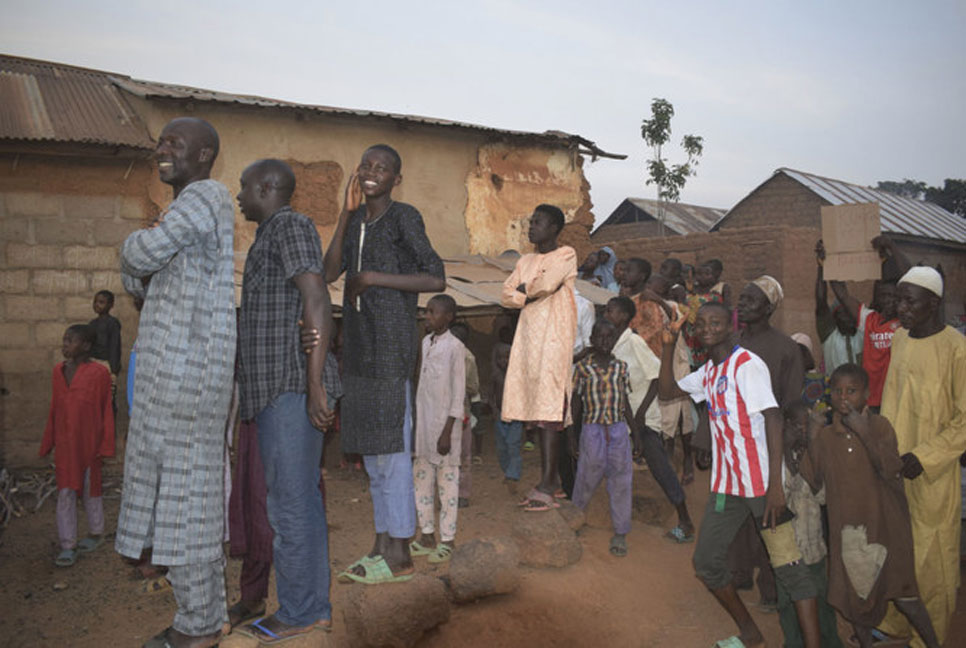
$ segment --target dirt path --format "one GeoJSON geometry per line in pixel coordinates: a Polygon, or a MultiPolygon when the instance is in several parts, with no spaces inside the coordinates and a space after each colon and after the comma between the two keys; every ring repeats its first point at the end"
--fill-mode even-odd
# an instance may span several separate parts
{"type": "MultiPolygon", "coordinates": [[[[665,529],[635,521],[628,539],[629,556],[619,560],[607,552],[610,529],[585,527],[580,536],[584,551],[580,563],[560,570],[526,570],[518,592],[453,609],[450,621],[427,636],[420,644],[428,648],[485,646],[491,648],[518,646],[704,647],[734,632],[730,621],[694,576],[690,561],[693,545],[678,546],[662,538],[665,529]]],[[[175,608],[170,592],[142,594],[127,568],[109,546],[79,560],[72,569],[57,569],[51,560],[56,551],[55,502],[50,499],[38,513],[13,521],[0,540],[0,646],[61,647],[137,646],[170,623],[175,608]],[[55,582],[68,585],[65,590],[54,591],[55,582]]],[[[327,485],[331,561],[334,574],[371,546],[371,511],[365,480],[360,474],[337,469],[333,452],[327,485]]],[[[515,516],[524,514],[516,509],[513,498],[502,485],[491,443],[487,443],[486,464],[474,468],[474,489],[471,507],[460,511],[458,542],[481,536],[508,534],[515,516]]],[[[332,585],[335,626],[327,645],[347,646],[340,606],[348,586],[332,585]]],[[[694,517],[700,518],[707,492],[707,473],[699,473],[696,483],[686,488],[694,517]]],[[[751,608],[771,647],[781,646],[777,616],[751,608]]],[[[240,561],[227,561],[229,601],[237,600],[240,561]]],[[[950,637],[966,636],[966,599],[961,591],[959,609],[950,637]]],[[[648,472],[635,472],[635,492],[653,494],[657,490],[648,472]]],[[[537,453],[525,453],[523,484],[537,480],[537,453]]],[[[119,499],[109,486],[106,510],[109,528],[116,520],[119,499]]],[[[105,482],[119,483],[120,465],[106,466],[105,482]]],[[[759,599],[756,590],[742,595],[749,605],[759,599]]],[[[434,568],[420,560],[417,568],[434,573],[434,568]]]]}

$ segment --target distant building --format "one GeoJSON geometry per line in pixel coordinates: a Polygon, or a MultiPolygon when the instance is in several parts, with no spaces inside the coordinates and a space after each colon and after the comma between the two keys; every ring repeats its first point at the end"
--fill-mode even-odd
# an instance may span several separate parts
{"type": "MultiPolygon", "coordinates": [[[[639,256],[649,260],[655,267],[666,257],[673,256],[687,263],[696,264],[715,258],[724,262],[724,280],[730,283],[735,296],[747,282],[762,274],[770,274],[783,283],[785,298],[776,315],[775,324],[788,333],[807,332],[818,342],[814,326],[814,289],[816,276],[815,243],[821,236],[821,206],[871,202],[879,202],[882,230],[896,241],[913,263],[941,264],[946,280],[945,317],[954,323],[966,310],[966,220],[931,203],[905,198],[867,187],[781,167],[765,181],[745,196],[705,233],[693,232],[685,235],[661,237],[639,230],[639,237],[614,239],[600,243],[611,244],[619,258],[639,256]]],[[[872,281],[852,285],[851,292],[864,300],[872,300],[872,281]]],[[[609,220],[592,234],[592,241],[597,245],[609,220]]],[[[632,223],[611,226],[617,228],[634,228],[639,226],[632,223]]],[[[640,223],[651,228],[654,223],[640,223]]]]}
{"type": "MultiPolygon", "coordinates": [[[[583,173],[584,157],[624,157],[607,153],[580,136],[554,131],[539,133],[499,129],[442,119],[304,104],[133,79],[125,75],[0,54],[0,356],[0,386],[10,394],[0,397],[0,463],[23,463],[34,457],[49,403],[50,369],[60,358],[61,337],[67,325],[92,319],[92,294],[105,287],[119,294],[114,313],[122,322],[125,354],[136,336],[137,318],[130,299],[124,298],[119,275],[118,246],[130,232],[151,221],[171,200],[170,189],[159,181],[151,157],[158,134],[170,118],[193,115],[211,121],[221,136],[221,151],[211,174],[235,192],[243,169],[258,158],[278,157],[291,163],[299,183],[292,204],[315,221],[325,246],[332,234],[342,202],[345,182],[367,146],[381,142],[394,146],[402,155],[404,181],[393,197],[416,205],[422,212],[429,237],[442,255],[499,254],[509,248],[528,250],[526,222],[534,206],[545,201],[560,206],[568,219],[561,240],[586,252],[593,220],[588,183],[583,173]]],[[[254,236],[255,227],[237,215],[235,243],[238,269],[254,236]]],[[[126,404],[121,397],[120,422],[125,425],[126,404]]]]}
{"type": "Polygon", "coordinates": [[[596,247],[624,240],[656,236],[686,235],[690,233],[707,232],[725,215],[727,210],[681,203],[672,202],[664,204],[663,229],[661,219],[661,204],[658,200],[628,197],[591,234],[591,240],[596,247]]]}

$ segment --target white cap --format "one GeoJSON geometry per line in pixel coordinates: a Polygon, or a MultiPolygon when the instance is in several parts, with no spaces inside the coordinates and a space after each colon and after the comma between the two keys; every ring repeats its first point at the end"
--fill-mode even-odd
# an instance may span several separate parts
{"type": "Polygon", "coordinates": [[[925,266],[914,266],[899,279],[898,283],[907,283],[919,286],[933,293],[942,299],[943,295],[943,280],[938,271],[931,267],[925,266]]]}

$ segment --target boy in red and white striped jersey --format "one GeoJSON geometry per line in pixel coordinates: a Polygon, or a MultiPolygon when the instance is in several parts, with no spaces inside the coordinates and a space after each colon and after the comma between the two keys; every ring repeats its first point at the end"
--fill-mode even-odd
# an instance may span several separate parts
{"type": "Polygon", "coordinates": [[[755,517],[778,580],[784,585],[794,601],[806,648],[819,648],[820,642],[816,601],[817,587],[808,571],[795,541],[781,483],[782,439],[782,417],[773,393],[768,368],[758,356],[735,343],[732,331],[730,310],[721,303],[708,302],[699,309],[694,328],[695,335],[709,352],[710,360],[696,371],[676,381],[671,370],[673,350],[683,320],[673,323],[663,334],[663,357],[658,391],[663,400],[688,395],[697,402],[707,401],[712,441],[713,465],[711,479],[711,492],[699,532],[693,560],[697,576],[705,583],[738,626],[740,635],[718,643],[722,645],[764,646],[763,636],[734,589],[727,561],[728,546],[749,514],[755,517]]]}

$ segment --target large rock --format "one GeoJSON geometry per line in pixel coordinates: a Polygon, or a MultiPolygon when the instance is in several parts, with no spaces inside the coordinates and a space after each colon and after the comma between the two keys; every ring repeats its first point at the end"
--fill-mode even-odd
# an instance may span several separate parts
{"type": "Polygon", "coordinates": [[[560,508],[556,510],[572,530],[577,531],[585,525],[586,521],[585,513],[568,500],[559,500],[560,508]]]}
{"type": "Polygon", "coordinates": [[[513,526],[512,535],[520,551],[520,563],[533,567],[563,567],[577,562],[582,554],[582,548],[574,531],[561,516],[552,511],[538,513],[520,512],[513,526]]]}
{"type": "Polygon", "coordinates": [[[632,498],[632,519],[637,520],[649,525],[662,527],[667,525],[669,517],[673,514],[674,509],[662,492],[656,495],[654,494],[643,495],[635,494],[632,498]]]}
{"type": "Polygon", "coordinates": [[[513,539],[506,537],[476,539],[466,544],[457,546],[451,558],[449,569],[449,586],[455,602],[467,602],[492,595],[509,593],[515,590],[520,583],[519,560],[519,551],[513,539]]]}
{"type": "Polygon", "coordinates": [[[353,585],[345,601],[344,615],[350,646],[362,648],[408,648],[414,645],[424,633],[449,619],[450,610],[444,583],[437,578],[424,574],[417,574],[409,582],[373,586],[353,585]]]}

